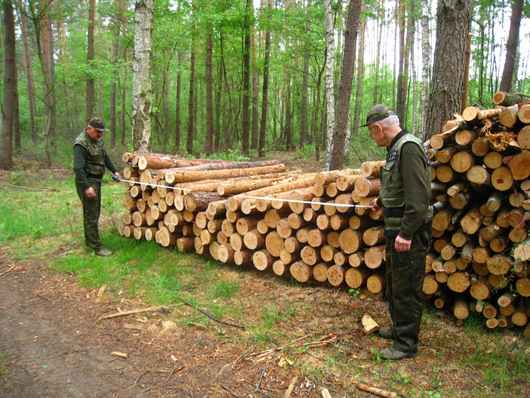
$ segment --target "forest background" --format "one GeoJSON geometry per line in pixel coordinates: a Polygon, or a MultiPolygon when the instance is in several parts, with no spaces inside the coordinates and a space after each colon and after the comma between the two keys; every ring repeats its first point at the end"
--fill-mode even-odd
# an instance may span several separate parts
{"type": "Polygon", "coordinates": [[[387,103],[395,109],[405,127],[424,140],[439,132],[443,123],[470,103],[491,108],[495,91],[530,92],[529,66],[530,56],[530,5],[523,0],[366,1],[258,0],[133,0],[3,0],[2,50],[2,140],[0,150],[0,169],[13,170],[13,155],[69,164],[72,140],[82,131],[91,115],[100,115],[111,129],[104,141],[114,154],[138,150],[202,157],[215,156],[237,159],[276,150],[295,151],[313,156],[326,152],[328,168],[338,168],[385,156],[359,128],[369,108],[377,103],[387,103]]]}

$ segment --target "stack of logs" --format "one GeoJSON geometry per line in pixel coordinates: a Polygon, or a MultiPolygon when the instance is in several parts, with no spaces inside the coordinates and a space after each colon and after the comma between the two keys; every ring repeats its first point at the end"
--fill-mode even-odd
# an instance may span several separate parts
{"type": "MultiPolygon", "coordinates": [[[[451,303],[455,317],[460,320],[466,318],[471,310],[483,313],[488,328],[517,326],[526,327],[525,336],[530,337],[528,318],[530,314],[530,268],[526,262],[530,257],[530,242],[528,238],[528,222],[530,215],[530,102],[485,110],[470,106],[444,125],[443,132],[432,137],[428,143],[428,152],[433,162],[431,170],[432,176],[433,201],[437,201],[439,210],[433,219],[433,246],[427,260],[427,271],[423,293],[433,296],[435,305],[440,309],[451,303]]],[[[499,104],[503,93],[497,93],[499,104]]]]}
{"type": "MultiPolygon", "coordinates": [[[[314,173],[287,172],[285,165],[273,161],[251,162],[225,162],[200,159],[187,159],[161,154],[125,154],[122,159],[132,165],[124,170],[124,177],[129,180],[124,206],[129,210],[119,228],[123,236],[156,241],[163,246],[206,254],[223,263],[248,264],[261,271],[269,270],[280,276],[291,276],[299,282],[316,281],[358,290],[364,295],[381,297],[384,286],[385,255],[382,213],[371,211],[368,204],[380,192],[379,169],[385,161],[364,162],[359,169],[314,173]]],[[[433,202],[439,210],[433,220],[433,245],[426,262],[426,276],[423,290],[426,299],[432,298],[437,308],[452,308],[456,319],[468,317],[470,309],[484,314],[487,327],[526,327],[525,336],[530,337],[528,322],[530,287],[527,261],[530,256],[527,222],[529,218],[530,128],[521,116],[530,112],[526,104],[485,111],[470,107],[444,126],[444,132],[431,138],[427,144],[432,161],[433,202]],[[505,114],[513,112],[517,116],[510,127],[505,114]]]]}

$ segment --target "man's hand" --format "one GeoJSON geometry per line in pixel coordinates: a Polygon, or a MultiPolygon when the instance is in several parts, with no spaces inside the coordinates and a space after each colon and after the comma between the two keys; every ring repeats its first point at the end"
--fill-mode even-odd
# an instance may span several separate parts
{"type": "Polygon", "coordinates": [[[398,235],[395,240],[395,248],[397,252],[403,252],[410,251],[412,241],[410,240],[405,239],[398,235]]]}
{"type": "Polygon", "coordinates": [[[377,198],[371,201],[369,205],[370,205],[372,211],[376,212],[376,211],[380,210],[380,207],[377,202],[377,198]]]}
{"type": "Polygon", "coordinates": [[[86,195],[88,198],[92,198],[96,197],[96,193],[94,189],[91,187],[89,187],[89,188],[85,190],[86,195]]]}
{"type": "Polygon", "coordinates": [[[119,172],[115,172],[117,173],[114,173],[115,179],[116,182],[120,182],[120,181],[122,177],[119,172]]]}

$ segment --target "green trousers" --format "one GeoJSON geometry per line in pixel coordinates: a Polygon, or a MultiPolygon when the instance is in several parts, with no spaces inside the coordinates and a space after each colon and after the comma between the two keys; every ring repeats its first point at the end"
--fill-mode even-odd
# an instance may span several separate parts
{"type": "Polygon", "coordinates": [[[92,198],[87,197],[84,189],[76,180],[76,186],[77,192],[82,204],[83,210],[83,214],[85,242],[87,246],[96,249],[102,246],[102,245],[99,235],[98,225],[101,209],[101,181],[96,181],[89,179],[90,184],[96,193],[96,197],[92,198]]]}
{"type": "Polygon", "coordinates": [[[412,241],[411,250],[407,252],[396,252],[395,247],[395,238],[387,238],[386,249],[386,293],[389,303],[389,311],[393,322],[394,340],[393,347],[403,352],[416,354],[423,308],[422,290],[425,272],[425,264],[431,231],[425,230],[415,234],[412,241]]]}

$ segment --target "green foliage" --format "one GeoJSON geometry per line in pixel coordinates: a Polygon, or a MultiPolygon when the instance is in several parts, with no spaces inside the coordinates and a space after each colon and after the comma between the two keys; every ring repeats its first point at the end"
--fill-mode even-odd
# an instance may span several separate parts
{"type": "Polygon", "coordinates": [[[307,159],[314,158],[316,151],[316,145],[314,144],[306,144],[302,147],[297,149],[297,156],[298,158],[307,159]]]}
{"type": "Polygon", "coordinates": [[[206,157],[206,158],[211,159],[216,159],[230,161],[246,161],[250,160],[250,158],[241,153],[239,149],[228,149],[228,150],[221,152],[216,153],[206,157]]]}

